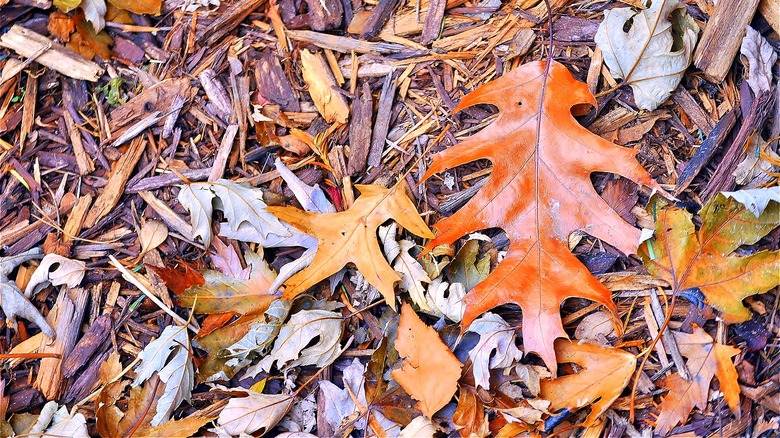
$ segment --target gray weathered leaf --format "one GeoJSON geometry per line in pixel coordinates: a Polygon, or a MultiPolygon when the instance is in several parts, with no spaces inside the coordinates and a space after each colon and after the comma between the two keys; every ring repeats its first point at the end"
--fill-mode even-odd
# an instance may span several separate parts
{"type": "Polygon", "coordinates": [[[408,240],[396,241],[397,227],[396,222],[388,226],[380,227],[378,231],[379,238],[382,243],[387,260],[390,262],[394,270],[399,274],[401,281],[399,286],[401,290],[408,292],[413,302],[419,306],[422,311],[429,312],[431,310],[427,303],[423,283],[430,283],[430,279],[422,266],[414,257],[409,254],[410,250],[415,247],[414,243],[408,240]]]}
{"type": "Polygon", "coordinates": [[[426,298],[427,303],[433,315],[439,317],[445,317],[452,321],[457,322],[461,322],[465,309],[465,303],[463,300],[467,292],[461,283],[450,283],[443,281],[441,277],[437,277],[429,285],[426,298]]]}
{"type": "Polygon", "coordinates": [[[275,161],[276,168],[303,208],[307,211],[322,213],[336,213],[335,207],[330,203],[319,185],[309,186],[299,179],[290,169],[285,166],[278,157],[275,161]]]}
{"type": "Polygon", "coordinates": [[[467,331],[480,334],[480,342],[468,353],[473,365],[473,369],[476,385],[489,390],[490,369],[498,369],[510,367],[522,358],[523,352],[516,347],[516,329],[499,316],[491,312],[487,312],[473,322],[469,327],[467,331]]]}
{"type": "Polygon", "coordinates": [[[84,277],[86,270],[86,265],[83,261],[69,259],[56,254],[47,254],[42,260],[40,264],[31,277],[25,290],[25,296],[29,298],[39,291],[49,283],[55,286],[66,285],[70,288],[78,287],[84,277]]]}
{"type": "Polygon", "coordinates": [[[749,25],[746,30],[746,34],[742,41],[740,52],[743,58],[747,60],[749,71],[747,82],[754,94],[757,95],[762,92],[771,90],[772,76],[772,69],[777,59],[777,54],[767,40],[761,36],[761,34],[751,27],[749,25]]]}
{"type": "Polygon", "coordinates": [[[423,415],[420,415],[412,420],[409,424],[400,431],[398,438],[433,438],[437,432],[437,429],[429,419],[423,415]]]}
{"type": "Polygon", "coordinates": [[[14,256],[4,257],[0,257],[0,307],[2,308],[10,327],[16,330],[17,326],[16,318],[21,317],[38,325],[41,329],[49,338],[53,339],[57,336],[54,331],[32,303],[25,297],[14,281],[10,280],[8,277],[13,270],[20,264],[33,259],[41,258],[43,252],[38,248],[34,248],[22,253],[14,256]]]}
{"type": "Polygon", "coordinates": [[[343,322],[341,314],[322,310],[303,310],[291,316],[289,321],[282,327],[277,337],[272,352],[258,364],[260,369],[268,372],[275,362],[278,369],[288,369],[296,366],[315,365],[319,367],[323,367],[333,362],[341,353],[340,341],[343,328],[343,322]],[[311,346],[306,346],[317,337],[320,341],[311,346]]]}
{"type": "Polygon", "coordinates": [[[58,438],[62,437],[81,438],[89,438],[86,420],[83,414],[79,413],[70,414],[65,406],[61,406],[52,417],[51,424],[44,432],[42,438],[58,438]]]}
{"type": "Polygon", "coordinates": [[[105,0],[82,0],[80,6],[84,12],[85,19],[91,23],[94,28],[95,32],[100,32],[105,26],[105,15],[107,11],[105,0]]]}
{"type": "Polygon", "coordinates": [[[156,426],[168,420],[173,412],[183,400],[189,401],[194,383],[194,368],[190,356],[190,342],[186,327],[172,325],[165,328],[160,337],[149,343],[139,355],[140,362],[136,369],[136,378],[133,383],[134,387],[139,385],[151,377],[156,372],[161,380],[165,385],[165,390],[157,402],[157,411],[151,422],[152,426],[156,426]]]}
{"type": "Polygon", "coordinates": [[[773,178],[771,175],[777,173],[778,167],[774,163],[780,162],[780,158],[773,148],[773,142],[768,142],[763,139],[760,134],[757,133],[750,138],[747,148],[748,153],[744,160],[738,164],[733,173],[736,183],[740,185],[746,185],[754,187],[773,178]]]}
{"type": "Polygon", "coordinates": [[[294,400],[293,396],[280,394],[263,394],[250,390],[236,389],[247,393],[247,397],[231,397],[228,403],[220,414],[217,422],[230,436],[237,436],[245,434],[253,434],[261,430],[260,437],[267,432],[277,424],[290,408],[294,400]]]}
{"type": "Polygon", "coordinates": [[[747,210],[754,214],[757,218],[763,213],[770,201],[774,201],[780,203],[780,186],[775,186],[773,187],[743,190],[731,192],[722,192],[722,194],[728,198],[732,198],[738,202],[744,205],[747,210]]]}
{"type": "Polygon", "coordinates": [[[211,225],[213,210],[213,199],[215,195],[206,184],[190,184],[182,186],[178,196],[179,203],[183,206],[190,212],[192,228],[192,238],[200,237],[206,247],[209,246],[212,238],[211,225]]]}
{"type": "Polygon", "coordinates": [[[605,62],[613,76],[622,79],[632,87],[637,106],[642,109],[653,110],[666,101],[677,86],[690,63],[699,28],[678,0],[646,0],[644,4],[650,4],[647,9],[637,12],[629,8],[616,8],[605,11],[605,16],[594,38],[597,45],[602,50],[605,62]],[[626,33],[623,28],[630,22],[630,27],[626,33]],[[679,9],[680,13],[672,15],[674,11],[679,9]]]}
{"type": "Polygon", "coordinates": [[[271,303],[269,307],[264,313],[263,320],[254,324],[247,333],[238,341],[227,348],[226,352],[232,359],[226,364],[229,366],[237,365],[241,360],[248,358],[250,354],[263,354],[267,351],[278,334],[284,321],[287,317],[291,307],[291,301],[285,300],[276,300],[271,303]]]}

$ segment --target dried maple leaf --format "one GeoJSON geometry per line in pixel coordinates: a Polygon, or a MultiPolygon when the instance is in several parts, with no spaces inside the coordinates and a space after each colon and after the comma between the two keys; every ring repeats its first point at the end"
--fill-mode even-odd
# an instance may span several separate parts
{"type": "Polygon", "coordinates": [[[780,284],[780,251],[763,251],[743,258],[732,254],[739,246],[754,244],[780,224],[780,203],[771,201],[758,217],[735,200],[718,195],[705,205],[701,212],[702,225],[699,231],[695,231],[691,213],[675,208],[666,208],[657,213],[655,240],[642,244],[639,252],[645,262],[646,268],[653,274],[669,282],[675,292],[698,287],[705,295],[710,304],[722,312],[723,319],[728,322],[741,322],[750,318],[750,313],[741,302],[745,297],[764,292],[780,284]]]}
{"type": "Polygon", "coordinates": [[[563,65],[553,62],[547,72],[544,62],[534,62],[522,66],[465,96],[456,110],[479,104],[493,104],[501,111],[492,125],[461,143],[433,156],[433,161],[423,180],[440,171],[480,159],[490,159],[494,170],[483,188],[459,211],[435,225],[438,235],[426,248],[452,242],[469,232],[495,227],[504,229],[511,242],[505,259],[465,297],[466,307],[463,323],[466,327],[480,314],[502,304],[517,303],[523,310],[523,342],[525,351],[538,353],[553,372],[556,368],[554,339],[566,336],[560,319],[559,306],[564,299],[575,296],[599,302],[614,311],[610,293],[569,250],[567,240],[572,231],[581,230],[607,242],[626,254],[635,253],[641,232],[623,220],[597,193],[590,182],[591,172],[613,172],[640,184],[661,189],[635,159],[636,151],[618,146],[591,133],[574,120],[572,110],[583,104],[595,105],[596,101],[584,83],[576,81],[563,65]]]}
{"type": "Polygon", "coordinates": [[[310,265],[287,280],[283,298],[291,299],[322,280],[336,273],[349,262],[353,263],[369,282],[382,293],[387,303],[395,307],[394,283],[402,280],[388,263],[381,250],[377,238],[377,228],[389,219],[393,219],[410,232],[425,238],[432,238],[433,234],[422,220],[412,203],[398,186],[390,189],[374,185],[356,185],[361,195],[347,211],[321,214],[303,211],[292,207],[270,207],[266,209],[282,220],[317,238],[319,242],[318,250],[310,265]]]}
{"type": "Polygon", "coordinates": [[[571,341],[559,339],[555,344],[558,360],[562,363],[574,363],[583,367],[579,372],[549,380],[543,380],[540,384],[541,389],[539,397],[550,402],[550,410],[555,411],[565,408],[574,411],[592,403],[590,413],[584,423],[586,427],[593,425],[599,416],[604,413],[619,396],[628,383],[636,367],[636,359],[634,355],[616,348],[607,348],[591,344],[580,344],[571,341]]]}
{"type": "Polygon", "coordinates": [[[402,368],[393,371],[391,375],[412,397],[419,401],[417,407],[429,418],[450,401],[457,389],[457,383],[461,375],[461,364],[432,327],[427,326],[416,314],[409,304],[403,304],[395,347],[400,356],[404,358],[402,368]]]}
{"type": "Polygon", "coordinates": [[[686,364],[688,369],[693,377],[690,381],[685,379],[678,373],[673,374],[662,381],[661,386],[670,390],[659,406],[659,415],[656,421],[656,432],[665,436],[675,425],[686,420],[694,407],[703,409],[707,406],[709,389],[712,378],[717,376],[725,400],[733,412],[739,416],[739,399],[740,389],[737,379],[737,371],[731,359],[741,351],[737,348],[716,343],[701,327],[695,327],[692,334],[674,332],[674,336],[682,354],[687,358],[686,364]]]}

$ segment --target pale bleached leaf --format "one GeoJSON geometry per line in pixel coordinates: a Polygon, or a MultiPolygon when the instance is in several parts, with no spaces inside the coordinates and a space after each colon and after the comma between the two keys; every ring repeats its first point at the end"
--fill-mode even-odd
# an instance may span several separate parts
{"type": "Polygon", "coordinates": [[[238,341],[227,348],[226,353],[232,359],[226,364],[229,366],[238,365],[242,360],[246,359],[252,354],[263,354],[267,351],[278,334],[284,321],[287,317],[291,307],[291,301],[283,300],[276,300],[270,304],[269,308],[265,311],[261,321],[254,324],[247,333],[238,341]]]}
{"type": "Polygon", "coordinates": [[[437,432],[437,428],[433,424],[431,420],[422,415],[415,418],[404,428],[400,432],[398,438],[433,438],[437,432]]]}
{"type": "Polygon", "coordinates": [[[83,414],[79,413],[70,414],[65,406],[61,406],[55,413],[51,420],[51,424],[44,432],[42,438],[59,438],[63,437],[78,438],[89,438],[89,434],[87,428],[86,419],[83,414]]]}
{"type": "Polygon", "coordinates": [[[747,60],[749,72],[747,82],[754,94],[757,95],[762,92],[770,91],[773,77],[772,73],[772,69],[777,59],[777,54],[773,48],[766,39],[762,37],[760,33],[748,25],[742,42],[740,52],[743,58],[747,60]]]}
{"type": "Polygon", "coordinates": [[[751,189],[730,192],[721,192],[725,197],[732,198],[741,204],[757,218],[764,212],[770,201],[774,201],[780,203],[780,186],[776,186],[767,188],[751,189]]]}
{"type": "Polygon", "coordinates": [[[149,343],[139,355],[140,362],[136,369],[136,378],[133,383],[134,388],[139,385],[157,373],[160,379],[166,385],[163,394],[158,400],[156,413],[151,422],[152,426],[156,426],[168,420],[173,411],[177,408],[182,401],[188,401],[191,396],[191,391],[194,385],[194,368],[190,356],[190,342],[186,327],[172,325],[165,328],[160,337],[149,343]]]}
{"type": "Polygon", "coordinates": [[[736,183],[740,185],[746,186],[756,187],[761,184],[762,180],[771,180],[773,174],[777,173],[779,167],[772,163],[780,163],[780,157],[773,149],[773,142],[767,142],[757,133],[749,138],[747,149],[748,153],[742,162],[738,164],[733,173],[736,183]]]}
{"type": "Polygon", "coordinates": [[[213,210],[213,200],[215,195],[207,185],[199,184],[182,185],[178,197],[179,203],[189,211],[191,217],[192,231],[192,238],[200,237],[206,247],[210,246],[212,236],[211,225],[213,210]]]}
{"type": "Polygon", "coordinates": [[[468,353],[473,365],[473,369],[476,385],[489,390],[490,370],[507,368],[512,366],[523,357],[523,352],[516,347],[516,328],[505,321],[499,316],[491,312],[487,312],[473,322],[469,327],[467,331],[480,334],[480,342],[468,353]]]}
{"type": "Polygon", "coordinates": [[[285,181],[303,208],[307,211],[322,213],[335,213],[336,209],[327,198],[321,188],[317,185],[311,186],[304,183],[277,158],[275,164],[277,170],[285,181]]]}
{"type": "Polygon", "coordinates": [[[156,248],[167,239],[169,232],[168,228],[162,221],[150,219],[144,223],[139,232],[138,236],[141,246],[141,252],[144,253],[156,248]]]}
{"type": "Polygon", "coordinates": [[[84,16],[87,21],[91,23],[96,33],[99,32],[105,27],[105,15],[107,11],[105,0],[82,0],[80,6],[84,12],[84,16]]]}
{"type": "Polygon", "coordinates": [[[294,400],[293,396],[280,394],[273,395],[269,394],[262,394],[251,390],[235,389],[247,393],[247,397],[231,397],[228,403],[221,412],[217,421],[218,425],[231,436],[238,436],[242,434],[254,434],[259,431],[260,437],[277,424],[290,408],[294,400]]]}
{"type": "Polygon", "coordinates": [[[428,288],[426,299],[428,306],[431,310],[431,314],[438,317],[445,317],[450,320],[456,322],[461,322],[465,309],[465,302],[463,300],[467,293],[465,287],[460,283],[449,283],[443,280],[442,277],[436,277],[430,284],[428,288]]]}
{"type": "Polygon", "coordinates": [[[333,362],[341,353],[340,341],[343,328],[343,322],[341,314],[322,310],[303,310],[291,316],[289,321],[282,327],[277,337],[272,352],[258,364],[260,369],[268,372],[275,362],[278,369],[288,369],[296,366],[315,365],[319,367],[323,367],[333,362]],[[317,344],[306,346],[316,338],[320,338],[317,344]]]}
{"type": "Polygon", "coordinates": [[[622,79],[631,86],[637,106],[642,109],[653,110],[667,100],[679,83],[685,71],[690,64],[693,51],[696,44],[699,28],[678,0],[646,0],[647,9],[637,12],[630,8],[615,8],[605,11],[604,19],[597,31],[594,40],[603,53],[605,63],[614,77],[622,79]],[[629,26],[628,31],[624,31],[625,26],[629,26]],[[679,9],[679,13],[671,14],[679,9]]]}
{"type": "Polygon", "coordinates": [[[37,259],[42,257],[42,251],[38,248],[34,248],[14,256],[0,257],[0,306],[5,314],[6,320],[11,328],[17,329],[16,317],[21,317],[38,325],[45,334],[52,339],[56,336],[55,333],[37,309],[23,294],[15,282],[7,277],[21,264],[30,260],[37,259]]]}
{"type": "MultiPolygon", "coordinates": [[[[365,390],[365,377],[366,365],[362,364],[356,357],[352,363],[343,370],[343,376],[342,380],[345,386],[341,388],[328,381],[320,381],[320,390],[324,408],[322,414],[327,422],[334,431],[342,428],[344,422],[359,417],[353,424],[358,431],[365,431],[368,426],[367,415],[360,415],[360,409],[355,400],[365,409],[368,405],[365,390]]],[[[385,431],[398,430],[399,425],[385,417],[381,412],[373,410],[369,413],[385,431]]]]}
{"type": "MultiPolygon", "coordinates": [[[[310,435],[306,432],[311,432],[317,426],[317,409],[316,394],[313,390],[305,398],[296,397],[292,407],[285,417],[280,421],[279,426],[284,429],[290,431],[292,431],[287,433],[298,433],[302,437],[310,435]]],[[[284,435],[280,433],[277,438],[284,435]]]]}
{"type": "Polygon", "coordinates": [[[400,286],[401,290],[407,291],[414,302],[424,311],[430,310],[425,297],[425,288],[422,283],[430,283],[430,279],[420,263],[414,257],[409,254],[409,250],[415,247],[414,243],[408,240],[400,240],[399,245],[400,251],[392,265],[394,270],[401,276],[401,280],[400,286]]]}
{"type": "Polygon", "coordinates": [[[86,270],[86,265],[83,261],[69,259],[56,254],[48,254],[42,259],[40,264],[31,277],[25,290],[25,296],[29,298],[39,291],[49,283],[55,286],[66,285],[70,288],[78,287],[84,277],[86,270]]]}

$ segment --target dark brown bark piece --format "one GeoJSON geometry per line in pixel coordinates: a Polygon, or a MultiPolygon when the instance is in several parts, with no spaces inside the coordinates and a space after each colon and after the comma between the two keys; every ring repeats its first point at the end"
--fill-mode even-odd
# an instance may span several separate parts
{"type": "Polygon", "coordinates": [[[438,38],[439,34],[440,34],[447,2],[446,0],[431,0],[425,20],[421,36],[421,44],[426,45],[438,38]]]}
{"type": "Polygon", "coordinates": [[[297,112],[301,110],[299,101],[277,57],[269,51],[264,51],[257,60],[254,70],[254,74],[259,93],[265,98],[282,106],[284,110],[297,112]]]}
{"type": "Polygon", "coordinates": [[[76,374],[79,369],[87,363],[87,362],[104,342],[108,340],[108,335],[112,327],[112,323],[110,315],[105,314],[99,316],[76,345],[73,350],[63,363],[62,367],[64,376],[69,378],[76,374]]]}
{"type": "Polygon", "coordinates": [[[360,36],[363,39],[370,39],[376,37],[379,33],[392,14],[400,4],[401,0],[380,0],[376,7],[372,11],[371,15],[365,24],[363,31],[360,36]]]}
{"type": "Polygon", "coordinates": [[[205,46],[213,45],[224,36],[231,32],[250,14],[266,1],[264,0],[240,0],[234,3],[229,4],[227,10],[219,14],[217,19],[206,28],[198,34],[197,39],[201,41],[205,46]]]}
{"type": "Polygon", "coordinates": [[[369,152],[371,147],[371,142],[373,105],[373,101],[369,84],[364,82],[358,98],[354,100],[352,110],[352,117],[349,129],[350,153],[348,164],[348,175],[353,176],[360,175],[365,171],[369,152]]]}
{"type": "Polygon", "coordinates": [[[381,158],[384,148],[391,118],[391,114],[396,86],[396,80],[392,72],[386,76],[381,92],[378,104],[377,113],[372,137],[371,146],[367,161],[368,165],[375,167],[379,166],[381,162],[381,158]]]}
{"type": "Polygon", "coordinates": [[[712,130],[710,134],[696,151],[694,155],[688,162],[683,170],[680,174],[674,192],[675,194],[679,194],[688,187],[694,179],[714,155],[728,136],[736,121],[736,115],[734,111],[730,111],[724,115],[712,130]]]}

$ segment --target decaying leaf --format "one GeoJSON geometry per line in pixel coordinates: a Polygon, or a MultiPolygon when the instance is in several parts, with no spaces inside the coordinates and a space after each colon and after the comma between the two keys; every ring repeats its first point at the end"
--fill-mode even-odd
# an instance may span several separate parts
{"type": "Polygon", "coordinates": [[[15,268],[26,261],[41,258],[42,251],[37,247],[15,256],[0,257],[0,305],[8,323],[11,328],[16,329],[17,325],[16,318],[21,317],[36,324],[46,336],[53,339],[57,336],[46,320],[18,287],[15,282],[11,281],[8,277],[15,268]]]}
{"type": "Polygon", "coordinates": [[[304,80],[308,86],[309,93],[319,112],[327,122],[332,123],[336,122],[343,124],[347,122],[349,115],[349,107],[345,97],[336,90],[338,87],[330,67],[324,57],[321,53],[313,53],[304,48],[300,53],[301,69],[302,75],[304,80]]]}
{"type": "Polygon", "coordinates": [[[488,415],[485,411],[485,406],[473,387],[461,386],[458,399],[458,405],[453,415],[453,422],[458,429],[462,437],[477,438],[481,438],[489,436],[489,426],[488,415]]]}
{"type": "Polygon", "coordinates": [[[393,268],[401,278],[400,289],[409,293],[412,300],[424,311],[430,311],[425,295],[425,288],[422,283],[430,283],[430,279],[420,263],[408,252],[415,247],[415,243],[407,240],[396,241],[397,225],[398,224],[394,223],[386,227],[379,227],[379,237],[382,242],[387,260],[391,263],[393,268]]]}
{"type": "Polygon", "coordinates": [[[499,316],[488,311],[469,326],[468,331],[479,334],[481,341],[468,353],[473,365],[473,370],[476,386],[489,390],[490,369],[501,369],[510,367],[522,358],[523,352],[516,345],[516,328],[510,325],[499,316]]]}
{"type": "Polygon", "coordinates": [[[553,345],[556,338],[565,337],[558,308],[564,299],[575,296],[595,301],[614,311],[610,293],[569,250],[568,237],[573,231],[581,230],[607,242],[626,254],[635,253],[641,232],[623,220],[596,192],[591,183],[590,174],[596,171],[617,173],[635,182],[662,190],[635,159],[636,151],[618,146],[594,135],[578,124],[572,115],[572,109],[596,103],[586,84],[576,81],[563,65],[553,62],[546,71],[544,62],[526,64],[479,88],[463,98],[457,110],[479,104],[494,104],[501,110],[498,117],[488,128],[435,156],[423,179],[443,170],[480,159],[490,159],[494,168],[484,186],[468,203],[453,215],[436,224],[437,236],[426,248],[453,241],[470,232],[497,227],[505,231],[511,243],[506,256],[486,278],[467,294],[463,325],[467,326],[482,313],[502,304],[515,303],[522,307],[524,351],[538,353],[553,373],[557,367],[553,345]]]}
{"type": "Polygon", "coordinates": [[[601,347],[593,344],[578,344],[571,341],[559,339],[555,343],[557,356],[561,363],[575,363],[583,368],[574,374],[541,381],[539,397],[550,402],[550,410],[554,412],[564,408],[574,411],[591,404],[591,411],[584,423],[585,426],[592,426],[619,396],[630,380],[636,366],[636,359],[634,355],[618,349],[601,347]]]}
{"type": "Polygon", "coordinates": [[[728,322],[741,322],[750,318],[750,313],[741,302],[746,297],[764,292],[780,284],[780,251],[763,251],[744,257],[731,254],[741,246],[754,244],[780,224],[780,203],[772,201],[758,217],[734,199],[729,199],[720,193],[708,202],[701,211],[702,225],[699,231],[695,231],[691,213],[677,208],[666,208],[658,212],[656,227],[656,239],[644,243],[639,251],[649,272],[664,279],[678,292],[691,288],[699,288],[712,306],[721,311],[723,319],[728,322]]]}
{"type": "Polygon", "coordinates": [[[247,333],[237,342],[226,348],[225,355],[230,357],[226,365],[232,368],[236,371],[248,365],[250,356],[255,354],[262,355],[270,348],[271,344],[277,336],[284,321],[287,317],[291,307],[292,302],[283,300],[276,300],[271,303],[269,307],[264,313],[263,317],[253,324],[247,333]]]}
{"type": "Polygon", "coordinates": [[[164,390],[164,386],[155,375],[143,385],[131,388],[128,399],[127,407],[124,412],[116,406],[117,402],[124,397],[123,391],[127,385],[126,381],[116,381],[108,384],[101,390],[96,399],[96,427],[101,436],[124,436],[131,429],[142,431],[152,427],[150,424],[155,412],[156,401],[164,390]]]}
{"type": "Polygon", "coordinates": [[[173,411],[184,401],[189,401],[194,383],[194,369],[190,353],[190,343],[186,327],[172,325],[165,328],[159,338],[149,343],[139,355],[140,362],[136,369],[136,377],[132,385],[136,387],[150,378],[156,373],[165,386],[163,394],[157,401],[157,411],[151,422],[151,426],[158,426],[169,419],[173,411]]]}
{"type": "Polygon", "coordinates": [[[227,405],[220,413],[217,423],[231,436],[237,436],[245,434],[256,434],[261,437],[277,424],[292,406],[295,397],[290,395],[278,394],[274,395],[268,394],[262,394],[254,391],[239,389],[234,390],[246,393],[247,397],[231,397],[227,405]]]}
{"type": "Polygon", "coordinates": [[[380,291],[389,305],[395,306],[394,284],[401,279],[388,263],[382,253],[377,240],[377,228],[388,219],[393,219],[409,231],[419,236],[429,238],[434,236],[421,218],[412,203],[398,186],[391,189],[372,185],[355,185],[362,194],[347,211],[334,213],[318,214],[303,211],[290,207],[268,207],[269,211],[306,233],[315,236],[319,241],[318,250],[311,264],[285,282],[286,288],[283,295],[284,299],[291,299],[322,280],[337,272],[348,263],[353,263],[369,282],[380,291]]]}
{"type": "Polygon", "coordinates": [[[69,259],[56,254],[48,254],[42,259],[40,264],[30,279],[25,290],[25,296],[29,298],[34,295],[49,283],[55,286],[66,285],[70,288],[78,287],[84,277],[86,270],[86,265],[83,261],[69,259]]]}
{"type": "Polygon", "coordinates": [[[328,381],[320,382],[321,397],[324,397],[324,407],[322,414],[333,430],[342,429],[343,422],[350,421],[356,430],[366,431],[369,426],[369,416],[373,416],[376,423],[374,427],[380,427],[384,432],[393,429],[400,429],[399,425],[388,419],[379,411],[369,409],[369,402],[366,395],[364,374],[367,368],[356,357],[350,365],[343,370],[343,381],[345,386],[343,389],[328,381]]]}
{"type": "Polygon", "coordinates": [[[107,8],[105,0],[81,0],[80,5],[84,13],[86,20],[90,22],[96,32],[100,32],[105,26],[105,16],[107,8]]]}
{"type": "Polygon", "coordinates": [[[50,401],[42,408],[38,419],[27,434],[31,436],[40,436],[48,438],[60,437],[89,438],[89,434],[87,428],[86,419],[83,414],[74,411],[73,415],[70,414],[66,406],[58,407],[57,401],[50,401]]]}
{"type": "Polygon", "coordinates": [[[477,260],[479,249],[479,240],[475,239],[469,239],[461,248],[457,253],[451,263],[446,267],[447,277],[452,283],[461,283],[467,293],[469,291],[488,276],[490,269],[490,256],[484,255],[477,260]]]}
{"type": "Polygon", "coordinates": [[[436,427],[432,424],[431,420],[423,416],[418,416],[411,421],[407,426],[400,431],[398,438],[433,438],[437,431],[436,427]]]}
{"type": "Polygon", "coordinates": [[[654,110],[668,98],[680,82],[686,69],[690,64],[694,48],[696,44],[699,27],[687,13],[684,5],[677,0],[663,0],[653,1],[645,0],[646,9],[636,13],[632,8],[616,8],[607,10],[594,38],[596,43],[603,53],[604,61],[614,77],[622,79],[632,87],[636,104],[641,109],[654,110]]]}
{"type": "Polygon", "coordinates": [[[276,276],[260,254],[248,251],[244,255],[250,270],[250,276],[248,280],[228,276],[215,271],[208,270],[203,272],[204,284],[191,286],[177,296],[178,304],[183,307],[189,307],[194,306],[196,312],[209,314],[231,312],[242,314],[260,314],[266,310],[272,301],[276,300],[279,296],[271,291],[270,287],[276,276]]]}
{"type": "Polygon", "coordinates": [[[749,72],[746,80],[754,95],[771,90],[772,81],[773,75],[771,70],[777,59],[777,54],[773,48],[766,39],[762,37],[760,33],[748,25],[740,49],[740,53],[747,62],[749,67],[749,72]]]}
{"type": "Polygon", "coordinates": [[[731,198],[743,205],[749,211],[754,214],[756,218],[760,218],[772,200],[776,203],[780,203],[780,186],[755,189],[750,189],[721,193],[727,198],[731,198]]]}
{"type": "Polygon", "coordinates": [[[157,437],[189,437],[194,435],[205,425],[216,419],[216,417],[188,417],[177,420],[170,420],[158,426],[146,428],[139,431],[138,436],[157,437]]]}
{"type": "MultiPolygon", "coordinates": [[[[775,151],[772,146],[773,142],[768,142],[761,137],[758,132],[749,138],[747,147],[748,153],[742,162],[738,164],[733,173],[736,183],[740,185],[747,185],[751,187],[757,187],[763,178],[771,178],[773,174],[777,174],[780,157],[775,151]]],[[[750,190],[758,190],[756,189],[747,189],[750,190]]]]}
{"type": "Polygon", "coordinates": [[[333,362],[341,353],[340,341],[343,328],[343,319],[339,313],[322,310],[302,310],[290,317],[290,319],[280,330],[272,351],[258,363],[258,368],[267,372],[275,362],[278,369],[288,369],[296,366],[315,365],[319,367],[323,367],[333,362]],[[316,344],[308,346],[315,339],[320,339],[316,344]]]}
{"type": "Polygon", "coordinates": [[[457,389],[457,383],[460,377],[462,365],[441,339],[438,334],[433,328],[426,325],[416,314],[410,305],[403,304],[395,348],[404,359],[402,368],[393,371],[392,376],[412,397],[419,401],[417,407],[429,418],[450,401],[457,389]]]}
{"type": "Polygon", "coordinates": [[[150,219],[141,227],[138,237],[141,244],[141,253],[143,254],[151,250],[156,248],[166,240],[168,236],[168,227],[162,222],[158,220],[150,219]]]}
{"type": "Polygon", "coordinates": [[[685,421],[694,407],[706,409],[710,384],[713,377],[717,377],[725,400],[732,411],[739,417],[740,412],[739,399],[740,389],[737,379],[737,371],[731,358],[741,352],[738,348],[716,343],[701,327],[695,327],[692,334],[673,332],[681,354],[687,358],[686,365],[692,376],[690,381],[675,373],[664,379],[661,385],[670,390],[659,406],[659,415],[656,421],[656,432],[664,436],[677,424],[685,421]]]}
{"type": "Polygon", "coordinates": [[[426,296],[427,305],[431,310],[431,314],[438,317],[445,317],[455,322],[461,322],[465,309],[464,297],[466,296],[466,290],[462,283],[449,283],[442,280],[442,277],[436,277],[430,284],[426,296]]]}

